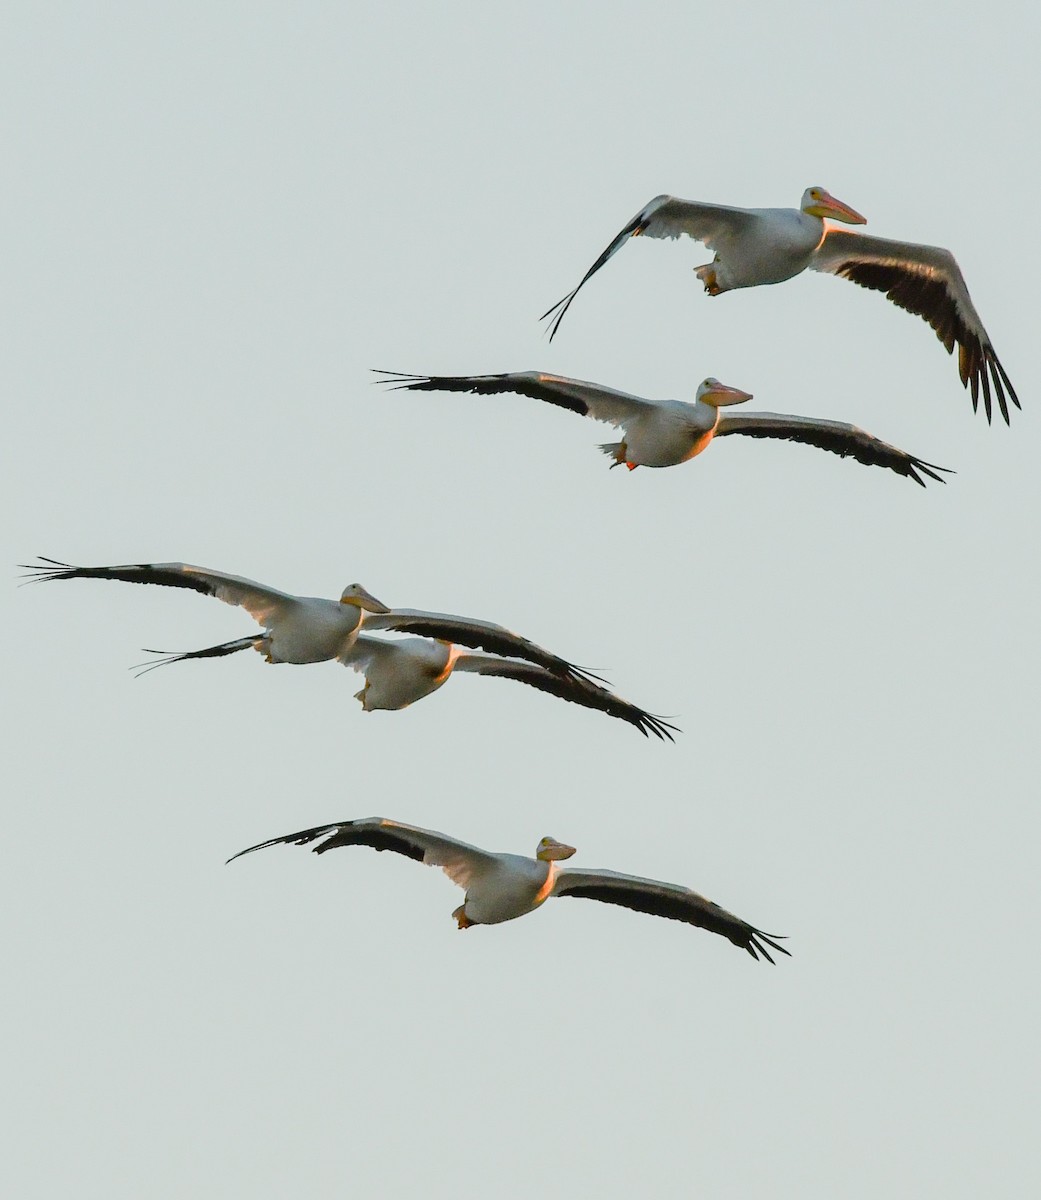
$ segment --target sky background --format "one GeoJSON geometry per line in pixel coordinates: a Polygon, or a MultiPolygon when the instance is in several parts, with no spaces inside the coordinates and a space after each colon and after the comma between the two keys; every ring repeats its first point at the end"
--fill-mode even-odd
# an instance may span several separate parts
{"type": "Polygon", "coordinates": [[[353,4],[6,5],[0,26],[3,145],[3,476],[8,783],[1,859],[6,1193],[15,1197],[699,1195],[717,1197],[1023,1196],[1038,1185],[1039,836],[1038,427],[1036,197],[1041,19],[1035,6],[885,3],[859,9],[802,4],[353,4]],[[512,683],[463,676],[405,712],[365,715],[352,697],[361,681],[335,664],[271,670],[252,654],[131,677],[143,647],[190,650],[253,631],[249,616],[194,594],[90,581],[15,589],[15,565],[40,554],[87,564],[182,560],[329,597],[358,579],[384,602],[495,619],[608,676],[621,695],[683,726],[674,746],[512,683]],[[868,232],[951,247],[1026,411],[988,429],[930,328],[868,292],[819,275],[708,301],[691,272],[706,256],[694,243],[636,243],[584,290],[551,346],[537,323],[634,212],[659,192],[747,206],[793,205],[817,183],[866,214],[868,232]],[[321,822],[384,814],[493,848],[530,853],[545,833],[578,846],[575,862],[686,883],[787,942],[794,957],[764,966],[710,934],[603,905],[548,905],[525,921],[459,934],[449,916],[461,897],[441,874],[392,855],[275,849],[223,866],[243,846],[321,822]],[[688,398],[708,373],[756,394],[752,407],[850,420],[957,475],[928,488],[808,448],[732,437],[675,471],[611,471],[596,447],[611,431],[526,398],[389,393],[371,384],[371,367],[441,374],[545,369],[656,397],[688,398]]]}

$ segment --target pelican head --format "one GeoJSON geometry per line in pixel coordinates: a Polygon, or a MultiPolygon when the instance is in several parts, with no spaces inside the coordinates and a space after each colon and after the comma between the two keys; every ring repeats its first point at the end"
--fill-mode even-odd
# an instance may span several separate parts
{"type": "Polygon", "coordinates": [[[345,588],[340,597],[340,603],[354,605],[359,608],[374,613],[387,613],[392,611],[370,594],[362,585],[356,583],[345,588]]]}
{"type": "Polygon", "coordinates": [[[696,395],[697,400],[717,408],[722,406],[743,403],[753,398],[751,394],[723,384],[713,377],[708,377],[699,385],[696,395]]]}
{"type": "Polygon", "coordinates": [[[536,856],[538,860],[547,862],[557,860],[567,859],[576,853],[576,848],[558,841],[552,837],[546,836],[541,839],[537,847],[536,856]]]}
{"type": "Polygon", "coordinates": [[[828,218],[850,224],[867,224],[866,218],[844,203],[831,196],[826,189],[814,186],[805,190],[801,202],[801,211],[820,218],[828,218]]]}

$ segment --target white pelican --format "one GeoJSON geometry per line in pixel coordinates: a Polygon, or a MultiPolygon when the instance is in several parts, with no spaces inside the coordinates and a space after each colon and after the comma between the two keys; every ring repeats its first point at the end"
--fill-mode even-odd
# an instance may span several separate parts
{"type": "Polygon", "coordinates": [[[818,186],[805,190],[799,209],[746,209],[701,203],[661,194],[649,203],[620,231],[572,291],[542,316],[551,319],[550,338],[554,336],[564,315],[582,286],[633,236],[676,239],[685,234],[716,252],[712,261],[695,270],[710,295],[715,296],[734,289],[783,282],[808,268],[841,276],[867,288],[882,291],[899,306],[926,319],[950,354],[958,344],[961,383],[970,388],[975,412],[981,385],[987,419],[991,420],[991,385],[995,391],[1002,416],[1009,421],[1006,393],[1017,408],[1021,406],[975,308],[956,260],[946,249],[855,234],[824,225],[826,217],[849,224],[866,224],[865,218],[818,186]]]}
{"type": "Polygon", "coordinates": [[[532,662],[461,650],[447,641],[416,638],[385,640],[363,635],[356,639],[352,649],[340,657],[341,663],[365,675],[365,685],[356,695],[365,711],[403,709],[440,688],[455,670],[512,679],[582,706],[598,710],[631,723],[646,736],[651,733],[660,738],[671,740],[675,726],[629,703],[588,679],[552,672],[532,662]]]}
{"type": "Polygon", "coordinates": [[[280,844],[303,845],[318,842],[312,849],[319,854],[341,846],[364,845],[379,851],[392,851],[426,864],[441,867],[452,882],[465,890],[465,900],[452,914],[461,930],[474,925],[502,923],[533,911],[551,896],[587,898],[690,924],[721,935],[754,957],[774,961],[767,947],[782,954],[790,954],[770,936],[684,886],[606,871],[558,868],[557,861],[573,856],[575,849],[550,837],[541,838],[534,858],[512,854],[488,852],[445,835],[376,816],[364,819],[332,823],[265,841],[235,854],[229,862],[251,852],[280,844]]]}
{"type": "MultiPolygon", "coordinates": [[[[36,581],[96,578],[192,589],[244,609],[265,629],[262,636],[239,639],[238,650],[251,645],[270,663],[308,664],[336,659],[351,648],[362,626],[452,640],[465,645],[530,660],[552,672],[571,677],[590,674],[501,626],[468,618],[412,610],[387,608],[358,583],[345,588],[339,600],[294,596],[244,578],[182,563],[137,564],[83,568],[41,557],[42,566],[29,564],[30,578],[36,581]]],[[[231,652],[221,646],[193,654],[194,658],[231,652]]]]}
{"type": "MultiPolygon", "coordinates": [[[[340,663],[364,675],[365,685],[356,695],[366,713],[380,710],[399,711],[438,690],[455,670],[512,679],[582,706],[598,710],[633,724],[641,733],[672,741],[677,727],[641,709],[579,674],[557,673],[530,661],[461,650],[449,641],[420,638],[386,640],[362,634],[355,637],[350,647],[337,656],[340,663]]],[[[196,651],[173,653],[151,651],[163,656],[143,666],[142,674],[159,667],[187,660],[226,656],[247,649],[261,649],[262,635],[252,635],[196,651]]]]}
{"type": "Polygon", "coordinates": [[[922,476],[945,482],[937,472],[949,469],[935,466],[886,443],[851,424],[815,418],[769,413],[720,414],[719,408],[752,400],[752,395],[708,377],[698,386],[695,402],[646,399],[587,382],[538,372],[523,372],[483,376],[423,376],[381,371],[397,389],[459,391],[477,394],[518,393],[612,424],[623,432],[623,441],[600,446],[614,461],[611,467],[623,464],[631,471],[638,466],[665,467],[682,463],[701,453],[715,437],[736,434],[803,442],[865,464],[885,467],[926,486],[922,476]]]}

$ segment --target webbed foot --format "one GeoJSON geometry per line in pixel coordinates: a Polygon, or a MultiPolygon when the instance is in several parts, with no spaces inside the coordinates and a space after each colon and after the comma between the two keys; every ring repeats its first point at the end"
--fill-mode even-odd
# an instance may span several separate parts
{"type": "Polygon", "coordinates": [[[719,286],[715,268],[715,262],[704,265],[696,269],[696,273],[699,279],[704,284],[704,288],[707,294],[714,296],[721,294],[722,288],[719,286]]]}

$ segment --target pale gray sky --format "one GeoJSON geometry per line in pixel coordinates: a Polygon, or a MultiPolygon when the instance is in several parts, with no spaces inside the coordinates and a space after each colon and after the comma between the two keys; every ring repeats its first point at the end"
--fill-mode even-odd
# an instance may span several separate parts
{"type": "Polygon", "coordinates": [[[513,684],[463,677],[402,714],[361,714],[355,677],[334,664],[272,670],[251,654],[131,678],[142,647],[193,649],[253,630],[247,615],[191,594],[88,581],[6,591],[9,780],[2,850],[7,1195],[22,1197],[695,1195],[729,1197],[1025,1196],[1038,1184],[1039,635],[1035,206],[1041,18],[1027,3],[947,6],[882,2],[857,11],[804,4],[354,4],[340,5],[7,5],[0,30],[4,136],[4,557],[12,565],[38,553],[90,564],[180,559],[251,576],[292,591],[331,595],[358,578],[385,602],[496,619],[609,676],[621,694],[684,727],[674,747],[513,684]],[[868,231],[952,248],[1025,409],[1009,430],[974,416],[953,364],[925,325],[862,290],[820,276],[708,301],[692,275],[701,247],[647,242],[626,250],[586,289],[551,346],[537,323],[631,214],[658,192],[746,205],[794,205],[807,185],[822,184],[869,217],[868,231]],[[578,845],[576,861],[686,883],[789,942],[794,957],[771,969],[701,931],[600,905],[550,905],[526,920],[460,935],[449,917],[460,896],[440,874],[388,855],[279,849],[224,867],[242,846],[317,822],[384,814],[496,848],[530,852],[544,833],[578,845]],[[610,431],[524,398],[382,394],[368,368],[470,373],[542,367],[653,396],[689,397],[706,373],[756,393],[755,407],[844,418],[959,474],[929,489],[800,447],[729,439],[675,471],[610,472],[596,446],[610,431]]]}

